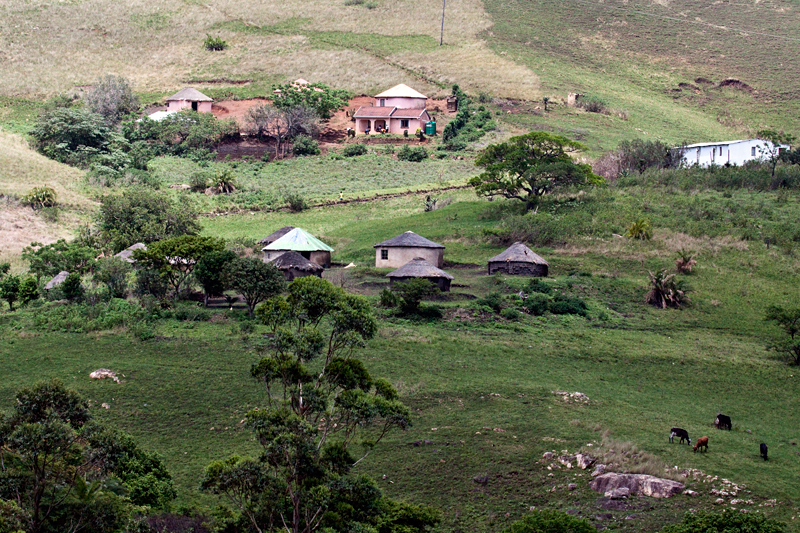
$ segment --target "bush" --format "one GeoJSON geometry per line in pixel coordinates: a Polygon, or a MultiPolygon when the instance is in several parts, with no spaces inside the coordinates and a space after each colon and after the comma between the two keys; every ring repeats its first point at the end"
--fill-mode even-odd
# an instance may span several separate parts
{"type": "Polygon", "coordinates": [[[538,278],[532,278],[529,282],[526,289],[530,292],[545,294],[549,294],[552,293],[552,288],[549,284],[538,278]]]}
{"type": "Polygon", "coordinates": [[[545,509],[534,511],[529,515],[519,521],[515,522],[505,529],[502,533],[596,533],[597,529],[586,520],[572,516],[562,511],[545,509]]]}
{"type": "Polygon", "coordinates": [[[678,280],[674,274],[668,274],[666,269],[655,272],[648,272],[650,290],[645,297],[645,302],[659,308],[681,308],[691,302],[686,294],[688,290],[684,285],[682,280],[678,280]]]}
{"type": "Polygon", "coordinates": [[[515,309],[511,308],[505,308],[500,311],[500,314],[503,318],[514,321],[519,320],[522,314],[515,309]]]}
{"type": "Polygon", "coordinates": [[[492,292],[483,298],[476,300],[476,304],[492,309],[495,313],[499,313],[502,309],[503,305],[503,296],[498,292],[492,292]]]}
{"type": "Polygon", "coordinates": [[[660,533],[785,533],[787,524],[768,518],[760,513],[744,513],[731,509],[727,509],[719,513],[706,511],[700,511],[696,513],[687,513],[681,523],[669,525],[662,529],[660,533]]]}
{"type": "Polygon", "coordinates": [[[650,240],[652,237],[652,225],[648,220],[641,218],[630,224],[626,233],[627,238],[642,240],[650,240]]]}
{"type": "Polygon", "coordinates": [[[300,135],[293,140],[292,149],[293,156],[302,156],[319,155],[321,152],[319,147],[319,143],[308,135],[300,135]]]}
{"type": "Polygon", "coordinates": [[[368,152],[367,146],[362,144],[352,144],[345,147],[341,154],[347,157],[351,157],[363,155],[368,152]]]}
{"type": "Polygon", "coordinates": [[[578,107],[582,108],[588,112],[599,113],[606,113],[608,110],[606,104],[602,100],[597,97],[593,96],[587,96],[579,99],[578,103],[578,107]]]}
{"type": "Polygon", "coordinates": [[[203,46],[206,50],[211,51],[220,51],[224,50],[228,48],[228,43],[218,36],[217,37],[213,37],[207,34],[206,38],[203,42],[203,46]]]}
{"type": "Polygon", "coordinates": [[[29,193],[22,198],[22,203],[29,206],[35,210],[39,210],[45,208],[51,208],[57,206],[57,195],[54,189],[50,187],[44,186],[42,187],[36,187],[30,190],[29,193]]]}
{"type": "Polygon", "coordinates": [[[525,300],[524,307],[528,313],[537,316],[542,316],[549,309],[550,299],[547,295],[539,293],[533,293],[525,300]]]}
{"type": "Polygon", "coordinates": [[[69,274],[65,280],[61,284],[61,289],[65,298],[71,301],[79,301],[83,299],[85,292],[80,274],[74,272],[69,274]]]}
{"type": "MultiPolygon", "coordinates": [[[[433,295],[439,292],[439,288],[428,280],[421,278],[415,278],[407,281],[395,283],[390,289],[395,295],[397,299],[399,310],[402,315],[419,315],[421,310],[421,301],[425,298],[433,295]]],[[[428,311],[430,315],[433,311],[428,311]]]]}
{"type": "Polygon", "coordinates": [[[398,152],[397,155],[398,160],[413,162],[420,162],[426,160],[428,157],[428,152],[423,146],[413,148],[408,145],[404,145],[398,152]]]}
{"type": "Polygon", "coordinates": [[[132,270],[131,264],[125,261],[115,257],[109,257],[98,260],[97,269],[94,274],[94,280],[106,285],[111,296],[115,298],[125,298],[127,293],[128,281],[128,277],[132,270]]]}
{"type": "Polygon", "coordinates": [[[39,299],[40,296],[39,291],[39,285],[35,277],[27,277],[21,281],[18,294],[20,302],[24,305],[32,301],[39,299]]]}
{"type": "Polygon", "coordinates": [[[40,115],[30,134],[33,139],[35,148],[45,156],[63,163],[87,168],[95,156],[103,152],[107,152],[112,140],[116,135],[105,122],[104,117],[84,109],[59,107],[40,115]]]}
{"type": "Polygon", "coordinates": [[[109,75],[100,80],[90,92],[85,96],[84,100],[88,109],[104,117],[106,122],[113,125],[119,123],[123,116],[134,113],[138,110],[139,103],[128,82],[124,77],[109,75]]]}
{"type": "Polygon", "coordinates": [[[587,316],[587,306],[585,302],[580,299],[561,294],[557,294],[549,304],[548,309],[552,314],[561,315],[569,314],[583,316],[587,316]]]}
{"type": "Polygon", "coordinates": [[[167,284],[157,271],[149,269],[138,269],[136,272],[135,286],[134,291],[137,296],[141,297],[148,295],[158,300],[164,299],[167,294],[167,284]]]}
{"type": "Polygon", "coordinates": [[[284,196],[284,201],[288,207],[292,212],[301,212],[308,208],[308,204],[305,198],[301,194],[297,193],[286,193],[284,196]]]}

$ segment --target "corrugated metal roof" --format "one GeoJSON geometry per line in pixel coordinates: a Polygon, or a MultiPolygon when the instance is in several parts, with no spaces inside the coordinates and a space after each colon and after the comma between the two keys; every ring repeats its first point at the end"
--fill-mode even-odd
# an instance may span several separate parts
{"type": "Polygon", "coordinates": [[[422,258],[415,258],[396,270],[387,274],[386,277],[397,278],[415,277],[420,278],[445,278],[451,280],[455,279],[451,275],[440,269],[422,258]]]}
{"type": "Polygon", "coordinates": [[[213,99],[203,94],[197,90],[192,87],[187,87],[178,92],[171,96],[166,99],[168,101],[173,101],[177,100],[182,101],[213,101],[213,99]]]}
{"type": "Polygon", "coordinates": [[[419,119],[422,115],[426,115],[430,118],[429,114],[427,113],[426,109],[420,108],[397,108],[391,115],[392,118],[408,118],[419,119]]]}
{"type": "Polygon", "coordinates": [[[375,96],[377,98],[405,97],[410,98],[421,98],[426,99],[427,97],[410,87],[404,84],[399,84],[375,96]]]}
{"type": "Polygon", "coordinates": [[[332,248],[301,228],[295,228],[285,235],[272,243],[262,248],[262,251],[270,250],[271,251],[325,251],[334,252],[332,248]]]}
{"type": "Polygon", "coordinates": [[[396,108],[394,107],[382,106],[362,106],[353,115],[354,118],[388,118],[396,108]]]}
{"type": "Polygon", "coordinates": [[[393,238],[375,245],[374,248],[383,247],[407,247],[430,248],[445,248],[444,246],[429,240],[411,231],[406,231],[406,232],[393,238]]]}
{"type": "Polygon", "coordinates": [[[520,242],[515,242],[502,253],[488,260],[489,263],[494,262],[526,262],[538,264],[549,265],[548,262],[528,248],[527,246],[520,242]]]}

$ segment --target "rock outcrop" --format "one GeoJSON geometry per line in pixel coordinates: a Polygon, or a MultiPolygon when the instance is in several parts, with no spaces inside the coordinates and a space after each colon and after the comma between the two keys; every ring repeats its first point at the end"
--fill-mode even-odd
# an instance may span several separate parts
{"type": "Polygon", "coordinates": [[[596,477],[591,481],[590,486],[594,491],[605,493],[613,491],[616,489],[625,488],[629,490],[631,495],[638,494],[658,498],[667,498],[680,493],[685,489],[684,484],[676,481],[665,479],[643,474],[632,474],[606,473],[596,477]]]}

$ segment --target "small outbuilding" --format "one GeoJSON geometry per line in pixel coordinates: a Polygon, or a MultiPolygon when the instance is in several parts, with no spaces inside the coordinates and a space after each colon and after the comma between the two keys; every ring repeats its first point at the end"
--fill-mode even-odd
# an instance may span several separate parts
{"type": "Polygon", "coordinates": [[[285,235],[292,230],[295,229],[293,226],[284,226],[266,237],[260,240],[259,242],[262,246],[266,246],[274,242],[285,235]]]}
{"type": "Polygon", "coordinates": [[[449,274],[422,258],[415,258],[396,270],[385,275],[390,278],[390,284],[406,281],[417,278],[425,279],[438,286],[441,291],[449,293],[451,281],[455,278],[449,274]]]}
{"type": "Polygon", "coordinates": [[[185,109],[191,109],[198,112],[211,112],[213,99],[203,94],[197,90],[191,87],[187,87],[167,98],[167,112],[173,112],[185,109]]]}
{"type": "Polygon", "coordinates": [[[285,253],[292,251],[297,252],[303,257],[325,268],[330,267],[332,248],[301,228],[295,228],[290,231],[270,244],[261,249],[264,253],[263,262],[271,262],[285,253]]]}
{"type": "Polygon", "coordinates": [[[375,266],[379,268],[399,268],[416,258],[424,259],[438,268],[443,266],[443,258],[444,246],[427,239],[411,231],[407,231],[402,234],[373,246],[376,251],[375,266]]]}
{"type": "Polygon", "coordinates": [[[323,267],[307,259],[297,252],[291,251],[284,253],[271,261],[278,269],[282,271],[286,280],[291,281],[297,278],[309,276],[313,276],[322,277],[323,267]]]}
{"type": "Polygon", "coordinates": [[[114,257],[118,258],[129,263],[136,263],[132,256],[135,250],[141,249],[146,250],[147,248],[144,243],[135,243],[126,249],[114,255],[114,257]]]}
{"type": "Polygon", "coordinates": [[[48,291],[58,286],[64,282],[69,275],[69,272],[65,271],[61,271],[44,286],[44,289],[48,291]]]}
{"type": "Polygon", "coordinates": [[[488,273],[493,274],[498,272],[513,275],[519,275],[539,277],[547,277],[549,269],[549,263],[521,242],[515,242],[502,253],[488,260],[488,273]]]}

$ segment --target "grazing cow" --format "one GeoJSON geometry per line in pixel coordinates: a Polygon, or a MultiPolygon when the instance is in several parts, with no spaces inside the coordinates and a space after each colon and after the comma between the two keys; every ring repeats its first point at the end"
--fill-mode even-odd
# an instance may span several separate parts
{"type": "Polygon", "coordinates": [[[725,429],[732,430],[732,424],[731,419],[729,416],[719,413],[715,421],[715,427],[718,429],[725,429]]]}
{"type": "Polygon", "coordinates": [[[766,461],[768,460],[768,448],[766,444],[761,442],[760,447],[760,454],[762,458],[766,461]]]}
{"type": "Polygon", "coordinates": [[[710,439],[706,436],[702,436],[704,437],[699,438],[693,448],[694,452],[697,452],[699,448],[700,449],[704,448],[707,453],[708,445],[708,439],[710,439]]]}
{"type": "Polygon", "coordinates": [[[673,438],[677,436],[680,438],[680,443],[683,444],[685,440],[688,445],[692,445],[687,431],[684,429],[673,427],[671,430],[669,440],[671,442],[673,442],[673,438]]]}

